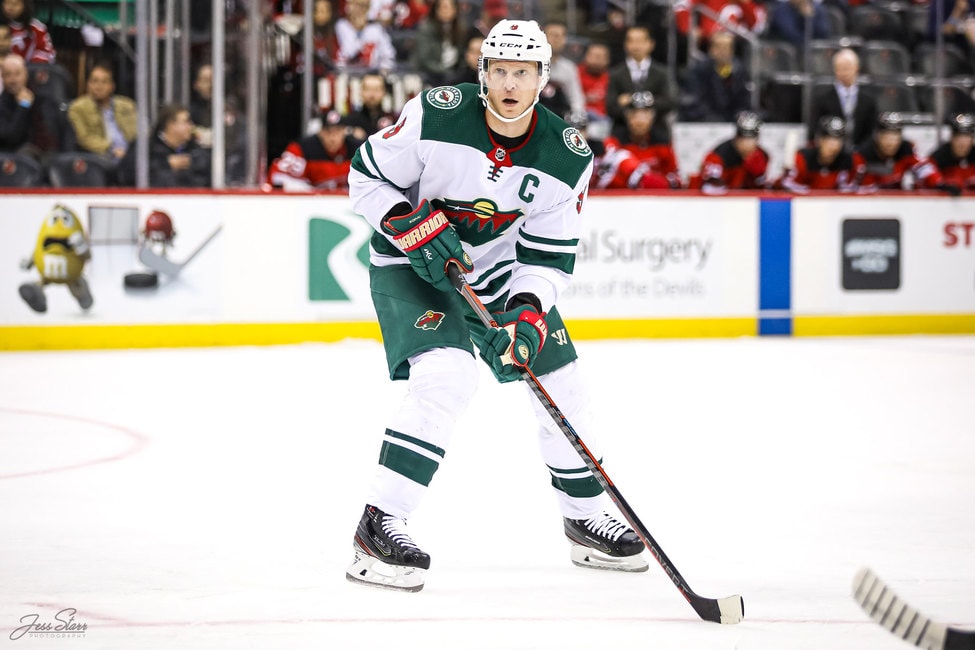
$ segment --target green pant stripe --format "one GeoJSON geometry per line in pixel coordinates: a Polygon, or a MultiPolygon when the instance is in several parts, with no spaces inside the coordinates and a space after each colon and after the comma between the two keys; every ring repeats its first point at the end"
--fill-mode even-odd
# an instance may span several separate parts
{"type": "MultiPolygon", "coordinates": [[[[583,467],[567,469],[568,468],[559,468],[547,465],[548,469],[553,473],[562,474],[577,474],[586,473],[590,471],[588,467],[584,466],[583,467]]],[[[598,462],[601,466],[602,462],[602,459],[598,459],[598,462]]]]}
{"type": "Polygon", "coordinates": [[[402,440],[422,448],[435,454],[443,458],[445,455],[445,450],[439,447],[427,442],[411,436],[386,428],[385,435],[389,437],[402,440]]]}
{"type": "Polygon", "coordinates": [[[571,497],[581,498],[598,496],[604,491],[594,476],[576,479],[568,479],[559,477],[552,475],[552,486],[556,489],[564,492],[571,497]]]}
{"type": "Polygon", "coordinates": [[[388,441],[384,441],[380,452],[379,463],[393,471],[411,480],[424,486],[428,486],[439,466],[438,462],[414,451],[395,444],[388,441]]]}

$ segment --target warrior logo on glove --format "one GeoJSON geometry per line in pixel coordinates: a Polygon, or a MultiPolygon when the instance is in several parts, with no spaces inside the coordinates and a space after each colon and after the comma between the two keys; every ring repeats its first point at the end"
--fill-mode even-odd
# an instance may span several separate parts
{"type": "Polygon", "coordinates": [[[405,252],[411,264],[418,275],[441,291],[450,292],[453,288],[446,274],[447,264],[455,260],[465,273],[473,271],[473,263],[468,253],[463,248],[460,237],[443,212],[432,207],[425,198],[414,211],[407,214],[387,216],[381,223],[382,230],[405,252]]]}

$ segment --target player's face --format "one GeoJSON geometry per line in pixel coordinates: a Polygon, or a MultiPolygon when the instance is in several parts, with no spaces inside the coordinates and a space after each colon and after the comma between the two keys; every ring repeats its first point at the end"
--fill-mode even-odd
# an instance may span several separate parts
{"type": "Polygon", "coordinates": [[[898,131],[882,131],[876,135],[877,148],[880,153],[885,156],[891,156],[895,154],[902,141],[902,134],[898,131]]]}
{"type": "Polygon", "coordinates": [[[322,129],[322,140],[326,151],[331,153],[339,150],[344,142],[346,131],[345,126],[330,126],[322,129]]]}
{"type": "Polygon", "coordinates": [[[737,137],[735,140],[737,149],[740,155],[745,158],[752,154],[757,149],[758,143],[757,138],[751,137],[737,137]]]}
{"type": "Polygon", "coordinates": [[[819,162],[826,164],[832,163],[843,149],[843,139],[830,136],[821,136],[819,142],[819,162]]]}
{"type": "Polygon", "coordinates": [[[973,135],[969,134],[956,134],[951,137],[951,148],[954,155],[958,157],[965,157],[971,152],[973,145],[973,135]]]}
{"type": "Polygon", "coordinates": [[[631,135],[637,137],[643,137],[649,133],[654,121],[655,113],[652,109],[642,108],[632,108],[626,111],[626,118],[627,126],[631,135]]]}
{"type": "Polygon", "coordinates": [[[496,112],[503,117],[517,117],[531,106],[537,95],[540,78],[537,63],[489,60],[485,77],[488,100],[496,112]]]}

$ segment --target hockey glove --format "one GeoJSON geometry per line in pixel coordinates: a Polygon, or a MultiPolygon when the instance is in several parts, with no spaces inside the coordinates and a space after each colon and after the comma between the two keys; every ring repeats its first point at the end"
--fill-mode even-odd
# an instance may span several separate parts
{"type": "Polygon", "coordinates": [[[513,303],[517,305],[508,311],[494,315],[497,327],[488,329],[484,337],[484,343],[480,350],[480,355],[491,367],[495,373],[505,382],[519,378],[521,368],[529,367],[543,347],[547,334],[547,327],[543,316],[534,305],[518,302],[514,299],[508,303],[510,308],[513,303]]]}
{"type": "Polygon", "coordinates": [[[405,252],[417,274],[438,289],[447,292],[452,291],[453,287],[446,273],[446,266],[451,261],[456,261],[465,273],[473,271],[472,260],[463,249],[459,236],[442,211],[435,210],[425,198],[414,211],[404,215],[390,215],[384,218],[381,224],[383,232],[391,236],[400,248],[405,252]]]}

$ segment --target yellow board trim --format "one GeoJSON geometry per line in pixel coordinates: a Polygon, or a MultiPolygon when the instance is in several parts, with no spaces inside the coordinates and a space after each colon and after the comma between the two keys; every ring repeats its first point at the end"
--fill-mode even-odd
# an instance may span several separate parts
{"type": "MultiPolygon", "coordinates": [[[[336,342],[348,339],[382,340],[378,324],[374,322],[324,322],[320,323],[259,323],[43,326],[0,327],[0,351],[114,349],[173,347],[202,347],[293,344],[307,342],[336,342]]],[[[700,338],[722,338],[756,336],[758,319],[753,318],[606,320],[566,320],[574,340],[700,338]]],[[[806,316],[793,318],[793,336],[901,335],[908,334],[975,334],[975,314],[939,314],[941,315],[806,316]]]]}
{"type": "Polygon", "coordinates": [[[196,324],[74,326],[28,327],[0,327],[0,350],[12,351],[17,350],[120,349],[133,348],[182,347],[200,347],[289,344],[307,342],[334,342],[352,338],[381,340],[378,323],[368,322],[329,322],[325,323],[290,323],[196,324]]]}
{"type": "MultiPolygon", "coordinates": [[[[347,339],[363,339],[382,340],[378,324],[374,322],[328,322],[317,323],[168,324],[132,325],[13,327],[0,327],[0,351],[114,349],[171,347],[201,347],[292,344],[307,342],[335,342],[347,339]]],[[[568,321],[574,340],[723,337],[754,336],[757,330],[756,319],[749,318],[622,320],[618,321],[592,320],[568,321]]]]}
{"type": "Polygon", "coordinates": [[[793,335],[798,336],[840,336],[863,335],[952,334],[975,334],[975,314],[905,314],[901,315],[877,315],[837,316],[833,315],[793,317],[793,335]]]}

